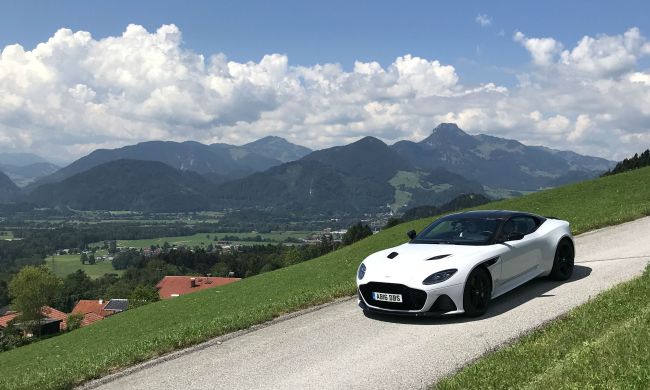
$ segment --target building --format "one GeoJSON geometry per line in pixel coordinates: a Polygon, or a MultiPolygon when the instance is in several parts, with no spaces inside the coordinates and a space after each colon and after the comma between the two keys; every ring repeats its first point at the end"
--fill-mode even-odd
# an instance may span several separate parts
{"type": "Polygon", "coordinates": [[[90,313],[83,314],[83,318],[81,322],[81,327],[84,327],[93,323],[104,319],[105,317],[102,316],[92,312],[88,312],[90,313]]]}
{"type": "Polygon", "coordinates": [[[101,300],[82,300],[78,301],[72,311],[73,314],[82,314],[93,313],[102,317],[105,317],[114,314],[114,312],[103,309],[106,305],[108,303],[100,299],[101,300]]]}
{"type": "Polygon", "coordinates": [[[72,311],[73,314],[80,314],[84,316],[81,322],[81,327],[86,326],[98,321],[102,320],[106,317],[124,311],[128,309],[128,299],[112,299],[107,302],[101,299],[99,300],[79,300],[72,311]]]}
{"type": "Polygon", "coordinates": [[[106,311],[110,312],[111,314],[115,314],[119,313],[128,309],[129,302],[128,299],[112,299],[104,306],[103,310],[106,311]]]}
{"type": "MultiPolygon", "coordinates": [[[[42,335],[54,334],[67,329],[67,314],[48,306],[43,306],[41,310],[43,317],[39,322],[39,334],[42,335]]],[[[0,331],[6,329],[9,323],[21,315],[21,312],[9,311],[2,316],[0,316],[0,331]]],[[[26,324],[17,322],[15,323],[16,327],[24,331],[27,329],[26,324]]],[[[26,336],[33,336],[29,333],[26,333],[26,336]]]]}
{"type": "Polygon", "coordinates": [[[159,291],[159,295],[161,299],[167,299],[210,288],[217,287],[239,281],[241,278],[223,277],[210,277],[188,276],[165,276],[156,286],[159,291]]]}

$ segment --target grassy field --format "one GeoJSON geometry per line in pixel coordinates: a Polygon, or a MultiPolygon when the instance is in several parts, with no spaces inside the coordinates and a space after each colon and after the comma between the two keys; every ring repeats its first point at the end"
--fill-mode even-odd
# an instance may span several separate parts
{"type": "Polygon", "coordinates": [[[0,231],[0,240],[13,240],[14,238],[13,232],[11,231],[0,231]]]}
{"type": "MultiPolygon", "coordinates": [[[[197,246],[204,247],[210,244],[216,245],[214,239],[223,240],[225,236],[236,236],[243,240],[250,239],[250,241],[234,241],[231,243],[248,245],[255,244],[264,244],[269,242],[256,242],[252,240],[257,236],[261,236],[263,240],[268,240],[272,242],[281,242],[289,238],[306,238],[311,232],[299,231],[284,231],[282,232],[258,233],[253,232],[245,233],[224,233],[220,232],[212,233],[200,233],[188,236],[164,237],[151,239],[133,240],[118,240],[117,246],[122,247],[148,248],[152,245],[157,245],[161,246],[166,242],[173,246],[188,246],[193,247],[197,246]]],[[[101,245],[98,243],[91,245],[101,245]]]]}
{"type": "MultiPolygon", "coordinates": [[[[355,290],[354,275],[360,261],[372,252],[404,242],[406,238],[405,233],[412,228],[420,230],[430,222],[432,218],[399,225],[344,248],[313,260],[253,277],[216,289],[207,290],[152,304],[116,315],[88,327],[0,354],[0,388],[21,389],[43,388],[48,389],[68,388],[89,379],[99,377],[117,369],[230,332],[264,322],[282,314],[354,294],[355,290]]],[[[526,210],[567,219],[572,222],[572,229],[577,233],[638,218],[650,214],[650,198],[648,194],[650,179],[650,167],[635,171],[534,194],[521,198],[498,202],[483,207],[526,210]]]]}
{"type": "MultiPolygon", "coordinates": [[[[57,255],[46,257],[46,265],[58,276],[63,277],[80,269],[82,269],[89,277],[94,279],[102,276],[106,273],[111,273],[120,274],[124,271],[113,269],[111,262],[107,260],[103,261],[99,261],[93,265],[88,264],[82,265],[80,261],[80,254],[75,254],[73,255],[57,255]]],[[[103,252],[97,252],[96,256],[105,255],[103,252]]]]}
{"type": "Polygon", "coordinates": [[[647,389],[650,385],[650,267],[641,277],[605,292],[592,301],[573,310],[565,317],[521,339],[512,345],[481,359],[462,370],[456,375],[440,381],[434,389],[587,389],[647,389]]]}

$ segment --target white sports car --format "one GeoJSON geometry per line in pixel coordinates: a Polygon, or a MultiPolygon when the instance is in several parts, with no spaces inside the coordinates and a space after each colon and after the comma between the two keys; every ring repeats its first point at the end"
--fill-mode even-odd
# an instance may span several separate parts
{"type": "Polygon", "coordinates": [[[435,221],[417,235],[415,231],[408,232],[409,242],[399,246],[374,253],[366,258],[358,268],[357,279],[359,306],[365,311],[410,315],[434,315],[464,313],[469,316],[479,316],[486,313],[490,299],[497,297],[537,277],[548,276],[556,280],[566,280],[571,277],[574,266],[574,245],[568,222],[550,217],[544,217],[528,213],[511,211],[472,211],[449,215],[435,221]]]}

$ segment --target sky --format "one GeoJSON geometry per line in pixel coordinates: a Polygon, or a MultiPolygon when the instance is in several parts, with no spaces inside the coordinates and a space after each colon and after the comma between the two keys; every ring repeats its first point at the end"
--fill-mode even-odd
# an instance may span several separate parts
{"type": "Polygon", "coordinates": [[[298,1],[174,2],[160,1],[24,1],[0,5],[0,152],[32,152],[57,161],[70,161],[98,148],[112,148],[149,140],[189,140],[241,144],[271,134],[315,149],[348,143],[367,135],[375,136],[390,144],[400,139],[423,140],[439,122],[455,122],[470,134],[483,133],[617,160],[650,147],[650,3],[641,1],[613,2],[585,1],[508,2],[504,1],[443,2],[347,1],[310,2],[298,1]]]}

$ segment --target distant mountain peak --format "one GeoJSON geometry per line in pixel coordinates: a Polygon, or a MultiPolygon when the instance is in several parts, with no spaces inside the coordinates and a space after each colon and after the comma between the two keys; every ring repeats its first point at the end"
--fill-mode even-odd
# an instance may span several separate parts
{"type": "Polygon", "coordinates": [[[273,135],[269,135],[252,142],[251,143],[251,144],[256,143],[278,142],[283,142],[290,143],[285,138],[273,135]]]}
{"type": "Polygon", "coordinates": [[[266,157],[276,159],[284,163],[286,162],[298,160],[311,152],[311,149],[298,145],[294,144],[283,138],[278,136],[270,135],[241,146],[242,148],[266,157]]]}
{"type": "Polygon", "coordinates": [[[439,134],[454,134],[469,135],[466,133],[461,129],[460,129],[456,123],[441,123],[433,129],[432,133],[434,134],[438,133],[439,134]]]}
{"type": "Polygon", "coordinates": [[[431,148],[434,148],[439,146],[454,145],[463,148],[470,148],[475,146],[478,142],[473,136],[468,134],[458,127],[458,125],[454,123],[442,123],[434,128],[430,136],[420,142],[420,144],[431,148]]]}
{"type": "Polygon", "coordinates": [[[503,189],[519,191],[532,191],[576,181],[595,176],[609,167],[611,163],[603,159],[578,155],[574,153],[556,151],[546,148],[525,145],[515,140],[486,135],[469,135],[453,123],[442,123],[433,129],[432,133],[425,139],[419,142],[396,142],[392,148],[417,168],[428,170],[441,167],[476,181],[492,189],[503,189]]]}
{"type": "Polygon", "coordinates": [[[377,138],[372,136],[366,136],[362,138],[353,143],[353,144],[358,145],[372,145],[387,146],[384,142],[377,138]]]}

